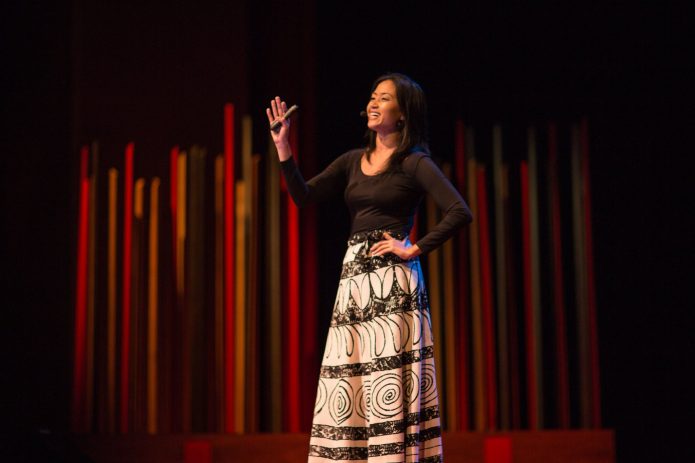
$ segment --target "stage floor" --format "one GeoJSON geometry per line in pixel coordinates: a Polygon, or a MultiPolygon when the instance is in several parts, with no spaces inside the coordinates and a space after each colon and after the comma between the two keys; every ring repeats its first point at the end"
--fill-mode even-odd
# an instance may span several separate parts
{"type": "MultiPolygon", "coordinates": [[[[155,436],[136,435],[130,436],[73,436],[76,445],[82,453],[96,463],[225,463],[229,462],[260,463],[305,463],[310,436],[303,434],[266,434],[232,435],[193,434],[155,436]]],[[[444,433],[445,462],[453,463],[615,463],[614,434],[612,430],[570,431],[527,431],[496,433],[444,433]]]]}

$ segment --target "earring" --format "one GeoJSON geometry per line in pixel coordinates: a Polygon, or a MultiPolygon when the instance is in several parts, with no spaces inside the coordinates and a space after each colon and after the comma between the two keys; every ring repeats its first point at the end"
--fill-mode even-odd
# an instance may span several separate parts
{"type": "Polygon", "coordinates": [[[398,129],[402,129],[404,126],[405,125],[403,120],[398,120],[396,124],[396,126],[398,129]]]}

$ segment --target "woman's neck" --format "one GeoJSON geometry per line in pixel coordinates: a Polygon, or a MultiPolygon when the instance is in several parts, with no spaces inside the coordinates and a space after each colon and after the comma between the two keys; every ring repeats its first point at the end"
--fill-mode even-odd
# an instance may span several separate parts
{"type": "Polygon", "coordinates": [[[375,147],[374,152],[381,153],[391,153],[396,150],[400,143],[400,132],[396,131],[392,131],[394,132],[382,133],[376,132],[375,143],[375,147]]]}

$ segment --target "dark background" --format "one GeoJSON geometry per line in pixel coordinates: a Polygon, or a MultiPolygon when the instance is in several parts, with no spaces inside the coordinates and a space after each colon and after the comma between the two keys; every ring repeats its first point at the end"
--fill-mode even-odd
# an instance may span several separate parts
{"type": "MultiPolygon", "coordinates": [[[[106,157],[119,155],[128,140],[136,139],[141,170],[155,169],[172,144],[206,143],[210,152],[221,151],[221,105],[228,100],[262,124],[264,103],[276,93],[302,103],[301,131],[308,175],[362,139],[363,121],[358,117],[373,78],[386,71],[404,72],[420,82],[428,95],[433,153],[443,158],[450,157],[455,117],[485,128],[494,122],[520,127],[553,119],[565,123],[586,115],[590,125],[595,252],[597,278],[604,426],[616,429],[619,462],[692,460],[693,383],[685,374],[692,371],[693,279],[692,181],[695,127],[693,83],[692,11],[678,5],[647,7],[628,2],[484,6],[472,3],[443,7],[423,2],[400,2],[395,4],[307,2],[297,5],[243,1],[199,5],[171,2],[162,5],[116,2],[112,5],[75,0],[49,3],[14,1],[2,7],[2,168],[3,360],[1,413],[4,436],[27,436],[46,428],[58,433],[67,430],[70,393],[78,147],[98,137],[106,157]]],[[[342,249],[348,225],[343,210],[323,208],[319,227],[345,230],[344,236],[333,232],[321,242],[320,263],[331,300],[338,262],[334,249],[342,249]]],[[[265,151],[265,134],[257,134],[254,149],[265,151]]]]}

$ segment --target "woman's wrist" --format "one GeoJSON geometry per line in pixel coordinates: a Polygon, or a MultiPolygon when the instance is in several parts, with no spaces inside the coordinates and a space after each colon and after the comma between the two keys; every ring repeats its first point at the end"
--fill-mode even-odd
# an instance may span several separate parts
{"type": "Polygon", "coordinates": [[[422,251],[416,243],[408,248],[409,258],[411,259],[418,256],[423,253],[422,252],[422,251]]]}
{"type": "Polygon", "coordinates": [[[279,142],[281,143],[276,143],[276,147],[279,159],[282,162],[287,160],[291,158],[292,156],[291,149],[289,143],[285,142],[279,142]]]}

